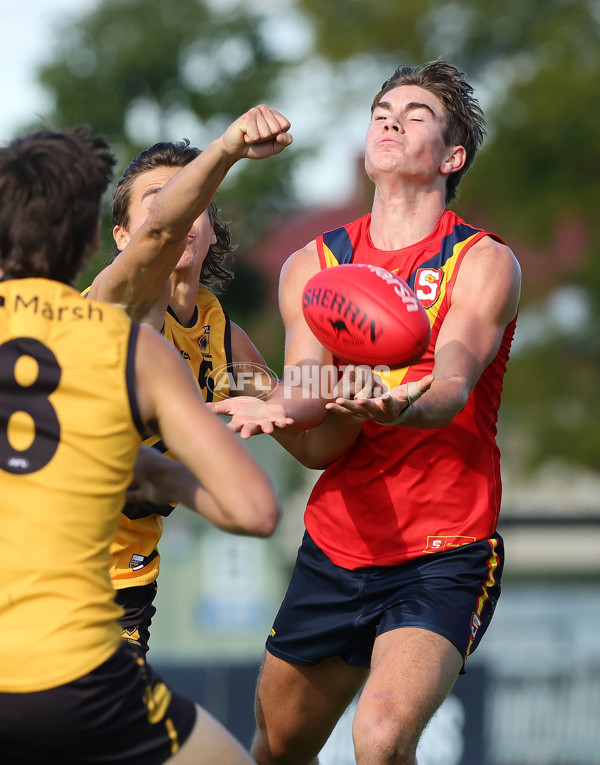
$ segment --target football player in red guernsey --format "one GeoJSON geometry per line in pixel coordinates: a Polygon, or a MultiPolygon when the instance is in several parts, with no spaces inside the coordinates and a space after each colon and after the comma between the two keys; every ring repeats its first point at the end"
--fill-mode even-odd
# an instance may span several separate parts
{"type": "Polygon", "coordinates": [[[216,409],[234,415],[230,425],[245,437],[269,431],[306,465],[325,469],[311,494],[305,516],[306,532],[287,593],[267,641],[267,650],[257,690],[257,732],[251,752],[259,764],[307,765],[313,763],[341,715],[364,683],[352,727],[357,765],[415,765],[418,740],[429,719],[444,700],[488,626],[500,591],[504,544],[496,531],[501,495],[499,455],[495,437],[503,377],[514,332],[520,292],[520,268],[511,250],[495,235],[467,224],[447,208],[484,137],[484,117],[463,74],[449,62],[439,60],[414,68],[400,66],[375,97],[366,142],[365,167],[376,188],[371,213],[308,244],[289,258],[281,273],[280,304],[286,331],[286,373],[304,364],[330,364],[332,358],[311,333],[301,311],[303,285],[320,269],[345,262],[377,264],[397,274],[411,286],[427,311],[431,326],[431,345],[417,364],[381,375],[388,390],[383,396],[371,378],[353,380],[354,370],[346,370],[334,401],[304,398],[282,385],[266,404],[244,409],[240,399],[216,409]],[[296,419],[294,428],[278,429],[268,423],[286,414],[296,419]]]}

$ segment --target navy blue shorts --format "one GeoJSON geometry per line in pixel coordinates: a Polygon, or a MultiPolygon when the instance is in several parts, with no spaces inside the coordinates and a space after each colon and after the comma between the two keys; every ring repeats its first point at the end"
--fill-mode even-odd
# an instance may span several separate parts
{"type": "Polygon", "coordinates": [[[339,656],[350,666],[369,668],[375,638],[386,631],[404,627],[418,627],[437,633],[452,642],[465,659],[474,651],[490,623],[500,592],[500,583],[504,557],[503,541],[499,535],[445,552],[429,555],[398,566],[379,566],[348,570],[333,564],[305,532],[288,590],[266,642],[267,651],[292,664],[312,665],[332,656],[339,656]]]}
{"type": "Polygon", "coordinates": [[[93,671],[77,680],[49,690],[26,693],[0,693],[0,762],[14,765],[38,765],[42,763],[69,763],[73,765],[107,765],[117,763],[132,765],[159,765],[167,761],[188,738],[195,724],[197,714],[194,702],[167,689],[163,680],[124,642],[109,659],[93,671]]]}
{"type": "Polygon", "coordinates": [[[145,657],[148,651],[151,621],[156,612],[153,602],[157,593],[157,583],[155,581],[147,585],[128,587],[116,590],[115,601],[124,609],[124,613],[119,622],[122,629],[122,638],[130,644],[140,656],[145,657]]]}

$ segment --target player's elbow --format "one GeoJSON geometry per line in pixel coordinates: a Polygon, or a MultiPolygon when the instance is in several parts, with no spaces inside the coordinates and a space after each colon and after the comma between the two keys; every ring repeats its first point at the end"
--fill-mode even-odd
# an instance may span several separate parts
{"type": "Polygon", "coordinates": [[[273,535],[278,526],[281,515],[281,509],[279,503],[274,495],[268,500],[264,501],[253,508],[251,516],[248,521],[247,526],[247,534],[261,538],[267,538],[273,535]]]}
{"type": "Polygon", "coordinates": [[[277,497],[273,489],[269,485],[262,488],[253,487],[236,505],[237,511],[230,516],[226,524],[228,531],[235,534],[267,538],[273,535],[278,526],[281,515],[281,508],[277,497]]]}
{"type": "Polygon", "coordinates": [[[254,521],[252,535],[261,538],[267,538],[272,536],[277,529],[281,515],[279,505],[276,505],[272,510],[266,513],[262,512],[254,521]]]}
{"type": "Polygon", "coordinates": [[[338,458],[327,455],[318,455],[307,453],[298,458],[298,461],[305,467],[312,470],[323,470],[330,466],[338,458]]]}

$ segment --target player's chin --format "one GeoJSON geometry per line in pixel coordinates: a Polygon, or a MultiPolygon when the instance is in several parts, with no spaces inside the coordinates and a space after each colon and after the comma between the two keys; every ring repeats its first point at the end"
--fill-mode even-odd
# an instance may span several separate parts
{"type": "Polygon", "coordinates": [[[194,239],[192,242],[188,243],[176,266],[176,271],[184,270],[196,267],[201,266],[207,254],[202,254],[197,251],[197,244],[194,239]]]}

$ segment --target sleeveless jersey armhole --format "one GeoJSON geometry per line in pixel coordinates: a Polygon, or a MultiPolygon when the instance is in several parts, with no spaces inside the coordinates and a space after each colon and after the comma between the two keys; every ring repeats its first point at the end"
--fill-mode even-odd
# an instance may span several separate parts
{"type": "MultiPolygon", "coordinates": [[[[463,248],[457,261],[456,268],[459,268],[465,256],[474,244],[487,236],[501,244],[505,244],[505,242],[497,235],[484,230],[478,230],[471,238],[466,247],[463,248]]],[[[451,301],[455,282],[453,281],[448,290],[446,298],[451,301]]],[[[412,279],[413,285],[409,281],[409,286],[414,289],[414,278],[412,279]]]]}
{"type": "Polygon", "coordinates": [[[229,314],[222,308],[225,319],[224,337],[223,339],[228,375],[233,375],[233,363],[231,339],[231,324],[229,314]]]}
{"type": "Polygon", "coordinates": [[[133,421],[142,438],[144,438],[145,428],[141,416],[138,404],[135,386],[135,355],[139,333],[139,324],[132,322],[128,343],[126,370],[126,384],[130,406],[133,421]]]}

